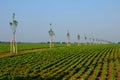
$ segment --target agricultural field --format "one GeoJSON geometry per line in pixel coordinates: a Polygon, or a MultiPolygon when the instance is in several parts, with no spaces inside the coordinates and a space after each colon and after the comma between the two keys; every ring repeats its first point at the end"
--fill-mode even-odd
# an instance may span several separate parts
{"type": "Polygon", "coordinates": [[[31,52],[9,56],[0,58],[0,80],[120,80],[120,45],[106,44],[102,44],[100,45],[88,45],[72,46],[72,45],[68,47],[59,47],[47,50],[36,52],[31,52]]]}
{"type": "MultiPolygon", "coordinates": [[[[19,43],[17,44],[18,48],[18,51],[25,50],[38,49],[40,49],[43,48],[41,49],[45,48],[49,48],[49,44],[45,44],[31,43],[19,43]]],[[[5,52],[10,52],[10,43],[0,43],[0,53],[5,52]]],[[[57,47],[61,47],[66,45],[64,44],[56,44],[53,46],[57,47]]]]}

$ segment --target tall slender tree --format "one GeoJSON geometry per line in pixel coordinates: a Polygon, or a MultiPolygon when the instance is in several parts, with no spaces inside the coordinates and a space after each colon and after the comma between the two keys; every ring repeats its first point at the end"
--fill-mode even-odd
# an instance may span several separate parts
{"type": "Polygon", "coordinates": [[[78,33],[77,37],[78,41],[78,47],[80,44],[80,35],[78,33]]]}
{"type": "Polygon", "coordinates": [[[87,38],[88,37],[84,36],[86,43],[87,46],[87,38]]]}
{"type": "Polygon", "coordinates": [[[96,43],[99,44],[99,41],[97,37],[96,39],[96,43]]]}
{"type": "Polygon", "coordinates": [[[68,30],[67,32],[67,46],[71,45],[70,44],[70,34],[68,30]]]}
{"type": "Polygon", "coordinates": [[[15,13],[13,13],[12,20],[13,21],[9,23],[11,27],[13,35],[13,38],[11,42],[11,47],[10,48],[12,53],[17,53],[17,44],[15,36],[16,34],[16,30],[18,23],[17,19],[16,21],[15,18],[15,13]]]}
{"type": "Polygon", "coordinates": [[[52,25],[52,23],[50,23],[50,30],[48,31],[50,38],[50,48],[54,47],[53,41],[53,37],[55,34],[51,27],[52,25]]]}
{"type": "Polygon", "coordinates": [[[92,38],[93,43],[92,41],[93,45],[95,40],[93,36],[92,38]]]}
{"type": "Polygon", "coordinates": [[[91,46],[92,42],[92,40],[91,42],[92,38],[89,38],[89,43],[91,46]]]}

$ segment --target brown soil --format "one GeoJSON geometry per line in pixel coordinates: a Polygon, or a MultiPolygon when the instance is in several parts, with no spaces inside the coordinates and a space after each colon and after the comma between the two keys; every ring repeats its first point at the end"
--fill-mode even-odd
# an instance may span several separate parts
{"type": "Polygon", "coordinates": [[[108,68],[108,75],[107,79],[110,80],[112,79],[112,70],[110,62],[109,61],[108,68]]]}
{"type": "Polygon", "coordinates": [[[96,68],[96,66],[90,75],[89,74],[88,80],[92,80],[92,77],[93,79],[95,72],[96,68]]]}
{"type": "Polygon", "coordinates": [[[69,80],[73,80],[75,75],[78,73],[78,72],[74,74],[69,78],[69,80]]]}
{"type": "Polygon", "coordinates": [[[102,61],[102,67],[101,72],[97,79],[100,80],[101,80],[101,78],[104,72],[104,63],[107,53],[106,53],[103,58],[102,61]]]}
{"type": "Polygon", "coordinates": [[[118,51],[118,55],[119,61],[120,63],[120,48],[118,51]]]}
{"type": "Polygon", "coordinates": [[[107,80],[111,80],[112,78],[112,73],[111,60],[111,53],[109,53],[109,57],[108,66],[108,73],[107,80]]]}
{"type": "Polygon", "coordinates": [[[118,51],[117,53],[117,49],[114,53],[115,53],[114,59],[114,63],[115,67],[117,74],[116,72],[117,76],[117,80],[120,80],[120,68],[116,62],[118,51]]]}
{"type": "Polygon", "coordinates": [[[120,80],[120,72],[119,67],[115,62],[116,68],[117,76],[117,80],[120,80]]]}
{"type": "MultiPolygon", "coordinates": [[[[92,80],[95,74],[95,73],[97,66],[96,66],[93,71],[88,78],[88,80],[92,80]]],[[[102,61],[104,61],[105,55],[103,59],[102,61]]],[[[100,70],[103,70],[103,66],[102,64],[102,69],[100,70]]],[[[98,62],[100,58],[101,57],[99,57],[98,62]]],[[[98,77],[100,76],[99,74],[98,77]]],[[[100,73],[101,73],[101,72],[100,71],[100,73]]]]}

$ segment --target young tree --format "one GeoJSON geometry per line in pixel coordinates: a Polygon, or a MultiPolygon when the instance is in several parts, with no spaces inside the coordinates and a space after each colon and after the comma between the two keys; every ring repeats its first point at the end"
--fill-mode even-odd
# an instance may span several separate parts
{"type": "Polygon", "coordinates": [[[93,43],[92,41],[93,45],[95,40],[93,36],[92,38],[93,43]]]}
{"type": "MultiPolygon", "coordinates": [[[[51,30],[48,31],[50,38],[50,48],[54,47],[53,44],[53,37],[55,34],[52,29],[52,28],[49,29],[51,30]]],[[[52,26],[51,22],[50,24],[50,27],[52,26]]]]}
{"type": "Polygon", "coordinates": [[[98,43],[98,39],[96,37],[96,46],[98,43]]]}
{"type": "Polygon", "coordinates": [[[87,44],[87,37],[85,36],[86,46],[87,44]]]}
{"type": "Polygon", "coordinates": [[[92,40],[91,42],[92,38],[89,38],[89,43],[91,46],[92,42],[92,40]]]}
{"type": "Polygon", "coordinates": [[[9,23],[11,27],[13,35],[13,38],[11,42],[11,47],[10,48],[12,53],[17,53],[17,44],[15,36],[16,32],[17,24],[18,26],[18,22],[19,21],[15,20],[15,13],[13,13],[13,15],[12,20],[13,18],[12,22],[9,23]]]}
{"type": "Polygon", "coordinates": [[[78,47],[80,44],[80,35],[77,35],[78,43],[78,47]]]}
{"type": "Polygon", "coordinates": [[[67,46],[71,45],[70,44],[70,34],[68,30],[67,32],[67,46]]]}

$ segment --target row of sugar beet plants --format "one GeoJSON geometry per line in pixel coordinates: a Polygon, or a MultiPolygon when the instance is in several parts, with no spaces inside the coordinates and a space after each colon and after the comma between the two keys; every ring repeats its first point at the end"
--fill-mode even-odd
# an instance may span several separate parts
{"type": "MultiPolygon", "coordinates": [[[[70,57],[67,57],[61,60],[60,62],[59,59],[57,63],[56,63],[56,59],[55,61],[56,64],[54,64],[54,62],[49,64],[50,65],[44,68],[43,66],[43,69],[40,74],[41,74],[43,79],[58,79],[59,78],[60,79],[61,78],[63,74],[67,74],[62,72],[67,69],[69,66],[73,64],[73,63],[74,62],[69,62],[73,60],[74,61],[75,58],[73,58],[78,56],[76,55],[81,55],[76,53],[77,52],[78,52],[82,49],[78,49],[73,47],[74,48],[73,50],[70,46],[70,48],[66,48],[68,49],[64,48],[66,49],[62,51],[64,52],[59,51],[61,52],[57,51],[57,54],[62,53],[64,58],[64,54],[68,54],[66,55],[70,57]],[[66,64],[66,66],[62,66],[65,65],[66,64]],[[69,56],[70,54],[71,56],[69,56]]],[[[83,50],[84,52],[84,49],[83,50]]]]}
{"type": "Polygon", "coordinates": [[[118,71],[120,72],[120,66],[119,68],[120,64],[120,50],[117,46],[116,53],[116,63],[118,67],[118,71]]]}
{"type": "Polygon", "coordinates": [[[71,80],[74,74],[75,76],[76,72],[77,74],[80,69],[81,69],[88,59],[90,59],[92,55],[94,52],[95,51],[91,52],[93,51],[88,51],[88,53],[86,52],[82,54],[86,54],[84,55],[80,58],[78,62],[74,63],[72,67],[69,69],[69,73],[62,79],[64,80],[68,80],[70,78],[71,80]],[[91,55],[91,56],[90,57],[90,55],[91,55]]]}
{"type": "Polygon", "coordinates": [[[103,72],[101,78],[103,80],[109,79],[116,80],[117,75],[116,77],[116,71],[114,63],[115,59],[114,61],[114,53],[115,55],[114,51],[116,48],[115,47],[111,47],[111,48],[107,54],[103,62],[104,62],[103,65],[103,72]]]}
{"type": "MultiPolygon", "coordinates": [[[[55,60],[55,61],[48,63],[49,64],[43,67],[43,72],[47,73],[46,72],[46,71],[51,70],[51,69],[60,65],[63,63],[64,63],[68,60],[70,59],[68,58],[71,58],[77,54],[70,53],[69,50],[71,49],[67,48],[69,49],[65,48],[64,49],[62,48],[61,50],[59,49],[60,50],[56,49],[56,53],[58,54],[62,53],[61,54],[63,55],[61,59],[61,56],[60,58],[55,60]],[[63,52],[61,52],[61,51],[62,51],[63,52]]],[[[51,51],[51,53],[52,53],[52,52],[51,51]]]]}
{"type": "Polygon", "coordinates": [[[93,74],[94,76],[89,80],[94,80],[98,79],[98,76],[100,76],[103,64],[102,65],[103,61],[102,61],[105,56],[110,50],[111,49],[106,49],[101,55],[99,58],[98,62],[96,64],[96,68],[94,70],[93,74]]]}
{"type": "MultiPolygon", "coordinates": [[[[85,66],[85,65],[89,59],[92,59],[90,58],[94,55],[94,51],[90,51],[92,52],[87,53],[87,56],[86,54],[82,60],[84,60],[75,68],[79,70],[75,72],[77,73],[73,73],[75,74],[71,76],[71,78],[72,80],[75,79],[79,78],[82,73],[84,73],[85,69],[86,71],[87,66],[85,66]]],[[[88,61],[88,63],[89,63],[89,62],[88,61]]]]}
{"type": "MultiPolygon", "coordinates": [[[[106,50],[101,50],[103,51],[99,51],[95,53],[95,57],[92,58],[94,59],[90,62],[92,63],[90,64],[88,69],[84,74],[82,78],[83,79],[88,79],[88,78],[93,72],[99,70],[98,68],[97,70],[98,63],[98,62],[100,58],[103,54],[105,51],[106,50]],[[95,69],[96,69],[96,70],[95,70],[95,69]]],[[[96,75],[98,74],[94,75],[94,76],[98,76],[96,75]]]]}
{"type": "MultiPolygon", "coordinates": [[[[72,71],[72,68],[73,68],[73,71],[77,65],[77,63],[74,63],[74,62],[72,63],[72,62],[68,64],[67,66],[63,66],[63,68],[60,68],[60,70],[58,72],[57,71],[55,76],[56,76],[55,79],[62,79],[62,78],[65,79],[64,76],[66,76],[67,75],[67,78],[69,77],[69,75],[73,74],[74,72],[73,73],[70,73],[72,71]],[[69,66],[71,66],[70,68],[69,66]],[[74,64],[73,63],[74,63],[74,64]],[[64,71],[65,70],[65,71],[64,71]],[[64,72],[63,71],[64,71],[64,72]],[[56,78],[57,77],[57,78],[56,78]]],[[[88,51],[86,55],[88,55],[88,51]]],[[[80,54],[80,53],[79,53],[80,54]]],[[[51,73],[52,74],[52,73],[51,73]]],[[[49,77],[50,78],[50,77],[49,77]]]]}
{"type": "MultiPolygon", "coordinates": [[[[70,80],[76,79],[74,80],[80,79],[86,77],[85,79],[88,79],[90,74],[94,71],[93,67],[94,68],[96,69],[94,73],[96,73],[96,77],[92,76],[96,79],[98,73],[99,75],[99,70],[101,69],[101,65],[99,63],[102,57],[103,56],[109,52],[108,48],[110,48],[109,45],[94,45],[92,46],[78,46],[80,47],[74,46],[66,47],[51,49],[43,51],[37,52],[32,52],[25,54],[20,54],[6,57],[0,58],[0,79],[19,79],[17,78],[24,79],[41,79],[46,80],[44,79],[53,80],[65,80],[72,79],[70,80]],[[88,76],[85,76],[86,75],[88,76]]],[[[105,60],[104,64],[106,67],[105,63],[107,62],[107,66],[108,64],[109,58],[109,54],[105,56],[107,60],[106,62],[105,60]]],[[[107,70],[108,69],[108,65],[107,68],[104,70],[107,70]]],[[[107,71],[106,71],[107,73],[109,72],[107,71]]]]}
{"type": "MultiPolygon", "coordinates": [[[[63,54],[66,54],[67,53],[67,54],[69,54],[69,55],[68,55],[69,57],[67,57],[65,59],[58,62],[55,65],[53,65],[43,71],[44,72],[44,75],[48,76],[48,75],[54,74],[51,76],[54,77],[55,75],[57,76],[59,72],[60,73],[61,72],[62,73],[66,68],[70,67],[70,65],[72,65],[73,64],[73,62],[76,62],[76,58],[79,58],[82,55],[77,53],[74,53],[75,51],[74,51],[74,48],[72,52],[71,48],[69,48],[66,53],[63,53],[63,54]],[[70,55],[71,53],[72,55],[70,55]],[[45,74],[45,73],[47,73],[45,74]],[[49,70],[49,71],[48,71],[49,70]],[[47,74],[47,75],[46,74],[47,74]]],[[[59,54],[59,53],[58,53],[59,54]]]]}
{"type": "MultiPolygon", "coordinates": [[[[73,67],[73,71],[78,64],[78,62],[77,63],[75,63],[76,61],[75,60],[77,60],[77,59],[75,59],[75,58],[77,58],[76,56],[72,56],[72,58],[69,59],[75,59],[75,60],[70,60],[68,59],[69,60],[62,64],[62,62],[58,62],[58,64],[57,64],[58,66],[55,66],[53,67],[53,66],[49,66],[50,68],[48,69],[48,67],[47,68],[45,68],[45,70],[43,72],[45,73],[41,73],[45,76],[42,77],[46,79],[61,79],[61,78],[64,78],[65,79],[64,76],[67,76],[67,78],[70,77],[70,75],[72,75],[75,71],[74,72],[71,72],[73,67]],[[59,64],[61,65],[59,66],[59,64]],[[74,58],[74,57],[76,57],[74,58]],[[48,71],[48,70],[50,70],[48,71]],[[72,61],[72,62],[71,62],[72,61]],[[75,61],[75,62],[74,61],[75,61]],[[71,66],[71,67],[70,67],[71,66]],[[52,74],[52,75],[51,75],[52,74]]],[[[74,54],[77,54],[77,56],[79,56],[79,54],[81,54],[81,53],[75,53],[80,51],[77,51],[77,48],[75,47],[75,48],[68,50],[67,53],[74,53],[74,54]]],[[[87,54],[86,55],[88,55],[89,52],[86,52],[87,54]]],[[[87,48],[88,49],[88,48],[87,48]]],[[[93,48],[94,49],[94,48],[93,48]]],[[[88,50],[89,51],[89,50],[88,50]]],[[[83,54],[83,53],[82,53],[83,54]]],[[[84,53],[85,54],[85,53],[84,53]]],[[[79,57],[78,57],[79,58],[79,57]]],[[[78,60],[79,61],[79,60],[78,60]]],[[[64,61],[63,61],[64,62],[64,61]]],[[[90,63],[89,63],[90,64],[90,63]]],[[[77,69],[76,69],[77,70],[77,69]]]]}
{"type": "MultiPolygon", "coordinates": [[[[94,60],[97,55],[98,54],[95,54],[99,52],[96,50],[94,51],[93,49],[94,53],[93,51],[91,55],[91,52],[88,59],[86,58],[87,59],[83,65],[82,65],[80,69],[79,67],[79,71],[75,74],[74,74],[72,78],[71,76],[71,80],[76,80],[80,78],[84,78],[82,77],[86,78],[89,76],[85,75],[85,71],[86,72],[89,74],[90,74],[92,70],[92,66],[91,68],[90,66],[92,62],[93,60],[94,62],[94,60]],[[88,71],[88,69],[89,69],[89,70],[88,71]]],[[[94,66],[93,65],[93,67],[94,67],[94,66]]]]}
{"type": "MultiPolygon", "coordinates": [[[[71,77],[71,80],[76,80],[80,78],[84,78],[84,79],[87,79],[92,72],[92,73],[97,61],[97,59],[96,56],[99,57],[99,56],[97,56],[97,55],[99,55],[99,52],[101,52],[103,49],[100,50],[93,53],[93,55],[91,53],[92,59],[91,58],[87,60],[85,63],[85,65],[82,65],[82,67],[80,69],[75,75],[73,75],[73,77],[71,77]],[[88,65],[89,67],[87,67],[88,65]],[[90,60],[92,60],[90,61],[90,60]],[[96,55],[95,55],[96,54],[96,55]]],[[[102,53],[100,54],[101,55],[102,53]]],[[[105,51],[105,50],[104,50],[105,51]]]]}
{"type": "MultiPolygon", "coordinates": [[[[32,73],[34,77],[35,74],[34,73],[38,71],[44,66],[53,61],[55,61],[55,59],[59,59],[61,56],[61,58],[65,55],[61,53],[57,54],[59,53],[56,53],[56,50],[48,50],[46,51],[37,53],[33,53],[23,54],[15,55],[7,57],[0,58],[1,63],[0,64],[1,65],[0,68],[0,74],[2,71],[2,76],[1,74],[0,79],[4,79],[4,77],[7,77],[7,79],[9,75],[13,75],[14,77],[16,76],[20,77],[19,76],[25,77],[29,75],[29,76],[33,76],[31,75],[32,73]],[[8,71],[5,69],[9,69],[8,72],[9,70],[9,74],[5,73],[8,71]],[[11,72],[15,71],[14,72],[14,73],[11,72]],[[13,70],[14,69],[16,70],[13,70]]],[[[58,50],[57,48],[58,52],[61,52],[58,50]]]]}
{"type": "Polygon", "coordinates": [[[71,77],[73,74],[76,73],[78,70],[77,66],[82,62],[82,60],[84,60],[85,59],[85,55],[87,54],[85,52],[79,53],[78,54],[82,54],[82,55],[80,55],[80,57],[79,56],[76,59],[67,65],[70,65],[71,66],[66,69],[62,73],[64,75],[58,74],[58,76],[60,76],[60,78],[59,79],[64,79],[64,80],[67,80],[68,78],[71,77]],[[83,55],[84,54],[84,55],[83,55]]]}
{"type": "Polygon", "coordinates": [[[114,50],[116,49],[113,49],[111,55],[110,59],[110,63],[112,70],[112,80],[116,80],[117,74],[116,76],[116,71],[114,63],[115,62],[114,57],[114,53],[115,55],[114,50]]]}
{"type": "Polygon", "coordinates": [[[66,48],[62,48],[60,49],[56,49],[48,50],[40,52],[34,53],[22,54],[10,56],[8,57],[0,58],[0,61],[3,63],[0,63],[1,66],[0,67],[1,67],[0,70],[4,72],[3,73],[2,77],[5,76],[3,77],[8,77],[8,75],[4,74],[6,69],[9,68],[10,75],[17,76],[23,75],[21,76],[25,77],[29,75],[30,77],[32,73],[34,77],[35,74],[33,73],[36,73],[40,71],[42,69],[48,64],[53,63],[57,61],[61,61],[60,60],[65,58],[63,57],[68,57],[66,56],[70,57],[68,56],[75,53],[68,53],[68,51],[72,48],[68,49],[66,48]],[[15,69],[14,72],[17,72],[17,74],[12,74],[12,70],[15,69]],[[63,53],[60,52],[62,51],[63,53]],[[20,67],[17,67],[18,66],[20,67]]]}
{"type": "Polygon", "coordinates": [[[106,80],[108,78],[109,72],[108,73],[109,61],[110,53],[112,50],[111,48],[106,54],[106,55],[103,62],[103,72],[101,78],[102,80],[106,80]]]}

